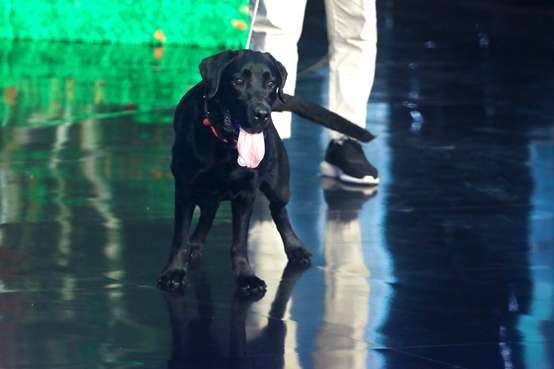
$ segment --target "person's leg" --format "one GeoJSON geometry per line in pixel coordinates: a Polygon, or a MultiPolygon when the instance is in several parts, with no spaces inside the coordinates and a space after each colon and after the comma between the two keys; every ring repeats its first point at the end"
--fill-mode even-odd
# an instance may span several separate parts
{"type": "MultiPolygon", "coordinates": [[[[306,4],[306,0],[259,0],[258,10],[253,27],[253,33],[250,48],[254,50],[268,52],[284,65],[288,74],[287,81],[284,90],[287,94],[293,95],[295,90],[298,58],[298,53],[297,44],[301,34],[306,4]]],[[[273,112],[272,119],[282,139],[289,138],[291,133],[291,112],[273,112]]],[[[251,0],[251,4],[256,1],[251,0]]]]}
{"type": "MultiPolygon", "coordinates": [[[[377,32],[375,0],[326,0],[327,25],[329,41],[329,109],[347,118],[359,126],[366,127],[367,104],[374,80],[377,43],[377,32]]],[[[320,171],[325,175],[336,177],[344,181],[362,184],[378,184],[378,175],[376,169],[367,161],[359,144],[352,140],[347,140],[339,133],[330,131],[328,135],[332,138],[320,171]]]]}
{"type": "MultiPolygon", "coordinates": [[[[360,126],[365,127],[367,111],[367,105],[374,79],[377,47],[377,30],[375,0],[326,0],[327,25],[329,41],[329,109],[345,117],[360,126]]],[[[339,138],[340,133],[332,132],[331,138],[339,138]]]]}

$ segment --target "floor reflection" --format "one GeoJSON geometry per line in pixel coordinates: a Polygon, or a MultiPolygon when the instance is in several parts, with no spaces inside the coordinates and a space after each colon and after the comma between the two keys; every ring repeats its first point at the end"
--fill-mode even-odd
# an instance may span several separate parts
{"type": "Polygon", "coordinates": [[[552,247],[554,235],[554,186],[551,178],[554,167],[554,146],[550,139],[554,137],[554,130],[539,129],[529,146],[529,163],[534,184],[531,202],[533,208],[529,215],[529,243],[530,247],[529,264],[533,266],[530,271],[532,284],[530,298],[529,314],[519,317],[517,325],[519,331],[522,332],[523,340],[527,342],[536,342],[540,344],[528,345],[524,347],[523,359],[527,367],[531,368],[539,363],[545,368],[554,367],[554,349],[551,341],[540,343],[549,337],[547,332],[552,332],[552,322],[554,318],[554,313],[552,309],[554,305],[554,288],[552,284],[554,273],[551,266],[554,259],[554,251],[552,247]]]}
{"type": "MultiPolygon", "coordinates": [[[[392,7],[393,18],[399,20],[387,35],[386,57],[407,64],[394,68],[396,79],[390,79],[389,91],[397,91],[391,101],[402,101],[391,112],[391,168],[394,183],[388,192],[386,231],[397,280],[390,304],[389,318],[382,330],[386,344],[408,353],[433,359],[445,364],[471,368],[549,368],[552,333],[548,328],[552,318],[533,310],[533,279],[552,275],[552,260],[538,262],[529,239],[535,227],[543,229],[545,223],[538,222],[532,206],[534,188],[544,189],[543,178],[533,178],[529,165],[529,146],[533,146],[531,128],[541,125],[534,114],[552,116],[552,110],[541,103],[533,104],[532,113],[524,108],[536,84],[523,82],[523,75],[538,73],[531,65],[540,65],[546,49],[540,49],[532,60],[523,61],[520,54],[507,61],[505,57],[516,44],[524,48],[533,33],[511,33],[508,24],[518,13],[517,8],[490,8],[486,13],[477,13],[471,3],[460,9],[458,19],[450,19],[454,28],[463,29],[460,19],[480,19],[478,37],[463,48],[452,47],[470,41],[461,34],[432,33],[433,25],[417,28],[408,36],[403,26],[411,21],[393,16],[406,10],[392,7]],[[391,46],[408,37],[418,39],[428,51],[407,58],[403,48],[391,46]],[[436,66],[436,60],[450,58],[451,62],[436,66]]],[[[534,8],[522,22],[531,24],[531,14],[540,14],[539,8],[534,8]]],[[[541,214],[552,224],[551,209],[541,214]]],[[[398,367],[401,363],[390,357],[388,365],[398,367]]],[[[542,300],[540,306],[552,306],[548,300],[542,300]]],[[[543,133],[551,146],[553,137],[543,133]]],[[[414,9],[414,17],[424,14],[414,9]]],[[[543,200],[550,195],[540,192],[543,200]]]]}
{"type": "Polygon", "coordinates": [[[365,263],[359,214],[364,203],[377,192],[377,188],[361,189],[354,188],[350,191],[338,182],[327,178],[322,178],[322,185],[327,206],[326,216],[324,249],[325,259],[325,291],[323,313],[323,324],[320,326],[316,341],[317,353],[314,358],[314,366],[318,368],[336,368],[340,366],[357,369],[366,367],[368,358],[368,346],[365,339],[370,317],[369,303],[372,298],[368,267],[365,263]]]}
{"type": "Polygon", "coordinates": [[[130,268],[127,244],[134,219],[169,220],[171,216],[168,167],[168,147],[171,137],[171,109],[183,90],[198,78],[190,67],[210,50],[168,49],[163,56],[147,47],[37,43],[0,41],[1,90],[5,95],[0,111],[2,125],[0,138],[0,317],[2,350],[0,367],[13,368],[41,365],[52,366],[80,365],[82,352],[93,347],[85,362],[87,368],[97,362],[117,361],[124,357],[102,332],[107,331],[112,337],[124,336],[133,331],[149,332],[153,329],[139,320],[128,306],[129,292],[123,287],[129,284],[128,271],[136,277],[136,271],[130,268]],[[72,350],[71,341],[79,350],[72,350]]]}
{"type": "Polygon", "coordinates": [[[184,296],[165,294],[172,331],[172,347],[171,356],[168,362],[168,368],[187,368],[192,366],[196,368],[244,368],[257,367],[281,369],[298,367],[298,363],[285,359],[286,335],[290,334],[289,327],[295,323],[284,320],[293,287],[304,270],[288,265],[284,270],[272,301],[268,317],[262,319],[251,315],[251,305],[255,302],[242,299],[235,293],[224,303],[225,309],[221,308],[221,299],[214,305],[210,286],[206,282],[207,278],[194,279],[189,287],[194,291],[194,299],[188,299],[184,296]],[[261,329],[257,326],[261,319],[266,323],[261,329]]]}

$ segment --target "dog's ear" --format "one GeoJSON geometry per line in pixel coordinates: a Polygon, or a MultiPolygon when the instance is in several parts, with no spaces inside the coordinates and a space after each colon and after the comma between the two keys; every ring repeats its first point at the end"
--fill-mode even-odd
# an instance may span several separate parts
{"type": "Polygon", "coordinates": [[[200,63],[199,68],[202,79],[206,86],[206,91],[207,97],[212,98],[218,91],[222,74],[226,67],[235,59],[239,52],[235,51],[227,50],[206,58],[200,63]]]}
{"type": "Polygon", "coordinates": [[[284,90],[283,92],[284,87],[287,77],[287,72],[284,66],[269,53],[265,53],[270,59],[274,65],[278,73],[279,80],[277,93],[279,98],[283,103],[284,101],[284,90]]]}

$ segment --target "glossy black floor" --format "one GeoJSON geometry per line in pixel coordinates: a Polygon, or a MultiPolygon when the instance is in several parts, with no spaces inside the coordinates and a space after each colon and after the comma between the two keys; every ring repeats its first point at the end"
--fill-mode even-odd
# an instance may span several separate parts
{"type": "MultiPolygon", "coordinates": [[[[250,234],[251,258],[259,275],[268,282],[268,294],[257,303],[235,299],[229,263],[230,207],[220,209],[203,261],[194,271],[183,295],[166,295],[154,286],[165,258],[172,228],[172,181],[168,168],[172,109],[180,96],[196,77],[194,64],[209,51],[3,42],[1,47],[0,210],[0,368],[307,368],[330,369],[518,368],[539,369],[553,368],[554,242],[554,75],[552,71],[554,9],[545,2],[484,1],[379,1],[379,52],[375,86],[369,106],[368,128],[379,137],[364,148],[383,177],[377,191],[358,192],[317,176],[326,141],[323,130],[300,120],[294,121],[293,138],[286,143],[291,158],[293,198],[288,211],[299,234],[313,253],[313,266],[304,272],[287,268],[280,241],[262,200],[257,206],[250,234]]],[[[302,45],[303,58],[299,94],[325,100],[326,66],[312,68],[324,54],[322,7],[312,2],[302,45]]]]}

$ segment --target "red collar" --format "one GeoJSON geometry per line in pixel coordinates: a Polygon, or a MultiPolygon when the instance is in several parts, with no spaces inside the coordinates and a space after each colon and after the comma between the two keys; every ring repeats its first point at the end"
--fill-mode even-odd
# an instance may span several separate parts
{"type": "Polygon", "coordinates": [[[211,133],[219,140],[229,145],[231,145],[235,148],[236,148],[237,142],[234,140],[231,141],[220,135],[215,127],[210,121],[208,118],[204,118],[202,122],[202,125],[210,129],[211,133]]]}

